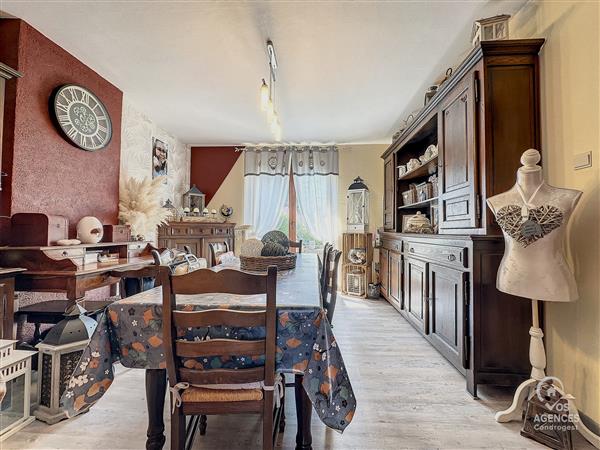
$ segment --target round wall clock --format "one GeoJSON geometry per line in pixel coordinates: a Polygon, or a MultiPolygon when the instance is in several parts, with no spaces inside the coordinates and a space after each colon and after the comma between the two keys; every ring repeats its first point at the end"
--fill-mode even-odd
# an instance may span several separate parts
{"type": "Polygon", "coordinates": [[[59,86],[51,99],[51,104],[55,119],[60,129],[71,143],[84,150],[89,151],[99,150],[107,146],[112,136],[112,126],[109,114],[103,103],[89,90],[80,86],[71,84],[59,86]]]}

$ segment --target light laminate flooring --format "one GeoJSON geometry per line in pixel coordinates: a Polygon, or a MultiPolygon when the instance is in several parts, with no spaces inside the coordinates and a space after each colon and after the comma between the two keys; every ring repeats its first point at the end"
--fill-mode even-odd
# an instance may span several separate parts
{"type": "MultiPolygon", "coordinates": [[[[385,301],[363,300],[339,297],[333,329],[343,355],[359,406],[353,421],[342,435],[325,427],[314,413],[312,424],[313,450],[330,449],[393,450],[402,448],[423,449],[504,449],[547,448],[519,435],[520,423],[501,424],[494,422],[494,413],[508,406],[512,397],[511,390],[480,388],[480,400],[475,400],[465,391],[465,379],[385,301]]],[[[104,397],[88,413],[52,426],[36,421],[1,444],[0,449],[143,449],[147,424],[143,370],[129,369],[118,366],[115,382],[104,397]]],[[[194,449],[228,450],[261,448],[261,426],[259,416],[209,416],[207,435],[196,437],[194,449]]],[[[279,440],[279,448],[294,450],[296,426],[293,389],[288,389],[286,405],[288,421],[285,433],[279,440]]],[[[593,449],[577,435],[575,449],[593,449]]],[[[169,417],[167,400],[165,419],[169,417]]]]}

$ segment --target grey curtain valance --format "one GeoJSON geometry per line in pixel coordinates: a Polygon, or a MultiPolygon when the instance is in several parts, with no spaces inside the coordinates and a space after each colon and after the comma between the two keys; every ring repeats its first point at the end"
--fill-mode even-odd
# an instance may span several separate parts
{"type": "Polygon", "coordinates": [[[339,166],[338,149],[334,144],[329,146],[292,146],[291,163],[292,173],[299,176],[310,175],[339,175],[339,166]]]}
{"type": "Polygon", "coordinates": [[[290,153],[285,146],[268,146],[263,147],[244,147],[244,176],[251,176],[268,175],[275,176],[284,176],[289,175],[290,153]]]}
{"type": "Polygon", "coordinates": [[[338,148],[334,145],[323,146],[311,145],[287,145],[285,146],[267,146],[245,147],[245,176],[268,175],[288,175],[291,165],[291,172],[296,176],[313,175],[339,175],[339,165],[338,148]]]}

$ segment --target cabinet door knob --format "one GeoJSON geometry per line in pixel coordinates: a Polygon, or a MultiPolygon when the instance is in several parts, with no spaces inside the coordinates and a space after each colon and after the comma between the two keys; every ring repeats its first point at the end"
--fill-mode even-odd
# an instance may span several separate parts
{"type": "Polygon", "coordinates": [[[454,261],[456,260],[456,256],[452,254],[449,254],[451,255],[447,255],[449,256],[447,257],[449,261],[454,261]]]}
{"type": "Polygon", "coordinates": [[[410,247],[409,250],[410,253],[414,253],[415,252],[414,248],[410,247]]]}
{"type": "Polygon", "coordinates": [[[62,254],[63,256],[67,256],[68,254],[68,253],[66,250],[62,252],[62,254]]]}

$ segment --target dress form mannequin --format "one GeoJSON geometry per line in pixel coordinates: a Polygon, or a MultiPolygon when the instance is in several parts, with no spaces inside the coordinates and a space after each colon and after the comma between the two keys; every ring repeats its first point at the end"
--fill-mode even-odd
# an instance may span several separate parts
{"type": "MultiPolygon", "coordinates": [[[[553,187],[544,182],[541,168],[537,163],[541,160],[538,150],[528,149],[521,157],[522,166],[517,173],[517,183],[508,191],[490,198],[487,202],[503,232],[505,240],[505,252],[497,276],[497,288],[503,292],[532,299],[533,322],[529,332],[531,337],[529,354],[532,367],[531,378],[518,387],[511,405],[508,409],[497,413],[495,419],[499,422],[521,420],[523,403],[538,383],[545,377],[546,357],[539,320],[538,301],[568,302],[577,300],[578,294],[575,279],[566,261],[564,251],[567,223],[582,194],[580,191],[553,187]]],[[[600,439],[578,420],[577,429],[593,445],[600,448],[600,439]]],[[[567,396],[571,415],[578,417],[573,396],[567,396]]],[[[557,385],[558,390],[564,393],[563,385],[557,385]]]]}

